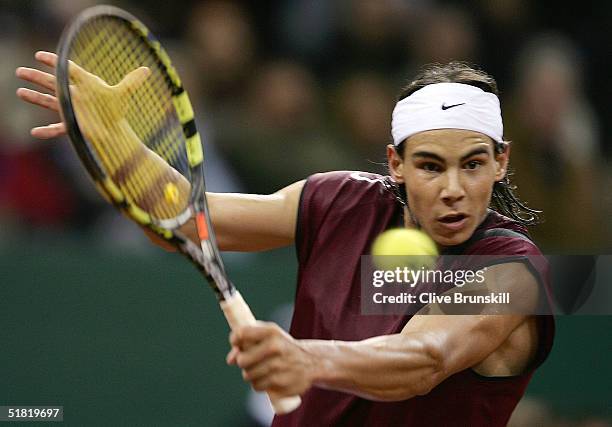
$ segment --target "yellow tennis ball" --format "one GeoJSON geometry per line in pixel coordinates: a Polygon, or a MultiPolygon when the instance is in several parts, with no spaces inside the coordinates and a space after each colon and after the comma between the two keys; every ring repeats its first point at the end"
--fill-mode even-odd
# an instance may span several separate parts
{"type": "Polygon", "coordinates": [[[385,269],[392,269],[406,266],[412,268],[429,267],[434,264],[438,253],[437,247],[434,241],[425,233],[419,230],[403,228],[397,228],[385,231],[377,237],[372,246],[372,254],[374,259],[374,263],[380,268],[385,269]]]}
{"type": "Polygon", "coordinates": [[[170,182],[168,183],[167,183],[164,190],[164,194],[165,200],[169,203],[174,205],[178,204],[179,200],[179,191],[177,187],[174,183],[170,182]]]}

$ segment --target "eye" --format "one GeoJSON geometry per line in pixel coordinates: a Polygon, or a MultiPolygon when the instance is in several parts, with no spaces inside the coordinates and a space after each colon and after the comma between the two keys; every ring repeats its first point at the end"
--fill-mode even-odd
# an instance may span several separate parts
{"type": "Polygon", "coordinates": [[[476,169],[482,165],[482,162],[478,160],[471,160],[465,164],[465,168],[468,169],[472,170],[476,169]]]}
{"type": "Polygon", "coordinates": [[[418,166],[422,169],[428,172],[439,172],[441,169],[439,165],[435,163],[431,162],[425,162],[418,166]]]}

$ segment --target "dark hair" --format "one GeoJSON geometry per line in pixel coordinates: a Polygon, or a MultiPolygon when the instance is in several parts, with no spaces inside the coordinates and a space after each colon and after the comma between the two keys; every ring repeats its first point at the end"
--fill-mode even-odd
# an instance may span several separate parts
{"type": "MultiPolygon", "coordinates": [[[[398,101],[402,100],[418,90],[430,84],[443,83],[459,83],[471,85],[479,88],[486,92],[492,93],[499,96],[497,84],[494,78],[485,72],[463,62],[454,61],[447,64],[432,64],[425,67],[418,73],[416,77],[401,90],[398,101]]],[[[539,215],[540,211],[530,208],[515,195],[516,186],[511,184],[509,177],[511,173],[507,173],[502,181],[495,182],[490,207],[524,225],[534,225],[540,222],[539,215]]],[[[508,149],[509,141],[499,142],[494,142],[494,149],[496,154],[500,154],[508,149]]],[[[398,197],[402,203],[407,204],[407,200],[404,186],[398,185],[396,189],[398,197]]],[[[402,141],[396,148],[397,153],[403,159],[405,145],[402,141]]]]}

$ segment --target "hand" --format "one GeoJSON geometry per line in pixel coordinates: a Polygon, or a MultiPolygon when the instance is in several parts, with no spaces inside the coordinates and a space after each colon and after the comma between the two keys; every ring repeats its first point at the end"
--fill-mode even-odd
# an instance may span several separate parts
{"type": "MultiPolygon", "coordinates": [[[[69,70],[71,80],[74,84],[70,86],[73,103],[78,115],[82,117],[80,124],[84,133],[99,133],[103,131],[100,127],[88,127],[86,117],[92,117],[91,123],[97,123],[98,117],[103,116],[107,123],[113,124],[123,118],[131,94],[140,87],[150,74],[150,70],[145,67],[140,67],[127,74],[119,84],[113,86],[108,85],[105,81],[75,64],[71,63],[69,70]]],[[[17,77],[39,86],[41,90],[47,89],[51,94],[25,88],[19,88],[16,95],[25,101],[53,111],[60,112],[56,91],[56,76],[33,68],[19,67],[16,71],[17,77]]],[[[31,135],[42,140],[60,136],[66,133],[65,123],[59,122],[31,129],[31,135]]],[[[56,69],[58,56],[50,52],[39,51],[35,53],[35,58],[44,65],[56,69]]]]}
{"type": "Polygon", "coordinates": [[[230,341],[232,348],[228,354],[226,360],[229,365],[238,365],[242,370],[242,375],[245,380],[250,382],[255,390],[272,392],[282,397],[300,395],[309,389],[312,384],[317,361],[298,340],[294,339],[277,325],[269,322],[258,322],[254,325],[238,328],[230,334],[230,341]]]}
{"type": "MultiPolygon", "coordinates": [[[[55,90],[56,82],[55,75],[37,69],[22,67],[16,69],[16,76],[24,81],[32,83],[40,88],[34,90],[26,88],[19,88],[16,93],[18,97],[24,101],[58,113],[59,115],[60,109],[55,90]],[[48,90],[50,94],[42,92],[40,90],[48,90]]],[[[40,139],[48,139],[60,136],[66,134],[66,126],[62,121],[59,122],[33,128],[30,133],[34,137],[40,139]]],[[[57,55],[50,52],[38,51],[35,55],[35,59],[44,65],[55,69],[57,62],[57,55]]]]}

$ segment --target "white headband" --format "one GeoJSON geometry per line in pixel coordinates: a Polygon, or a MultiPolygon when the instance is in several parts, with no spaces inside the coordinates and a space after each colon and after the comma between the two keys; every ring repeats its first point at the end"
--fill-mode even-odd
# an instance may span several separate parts
{"type": "Polygon", "coordinates": [[[392,131],[393,141],[396,146],[409,137],[419,132],[437,129],[460,129],[480,132],[499,142],[503,142],[503,125],[499,100],[496,95],[486,92],[474,86],[458,83],[439,83],[428,85],[416,91],[396,104],[392,117],[392,131]]]}

